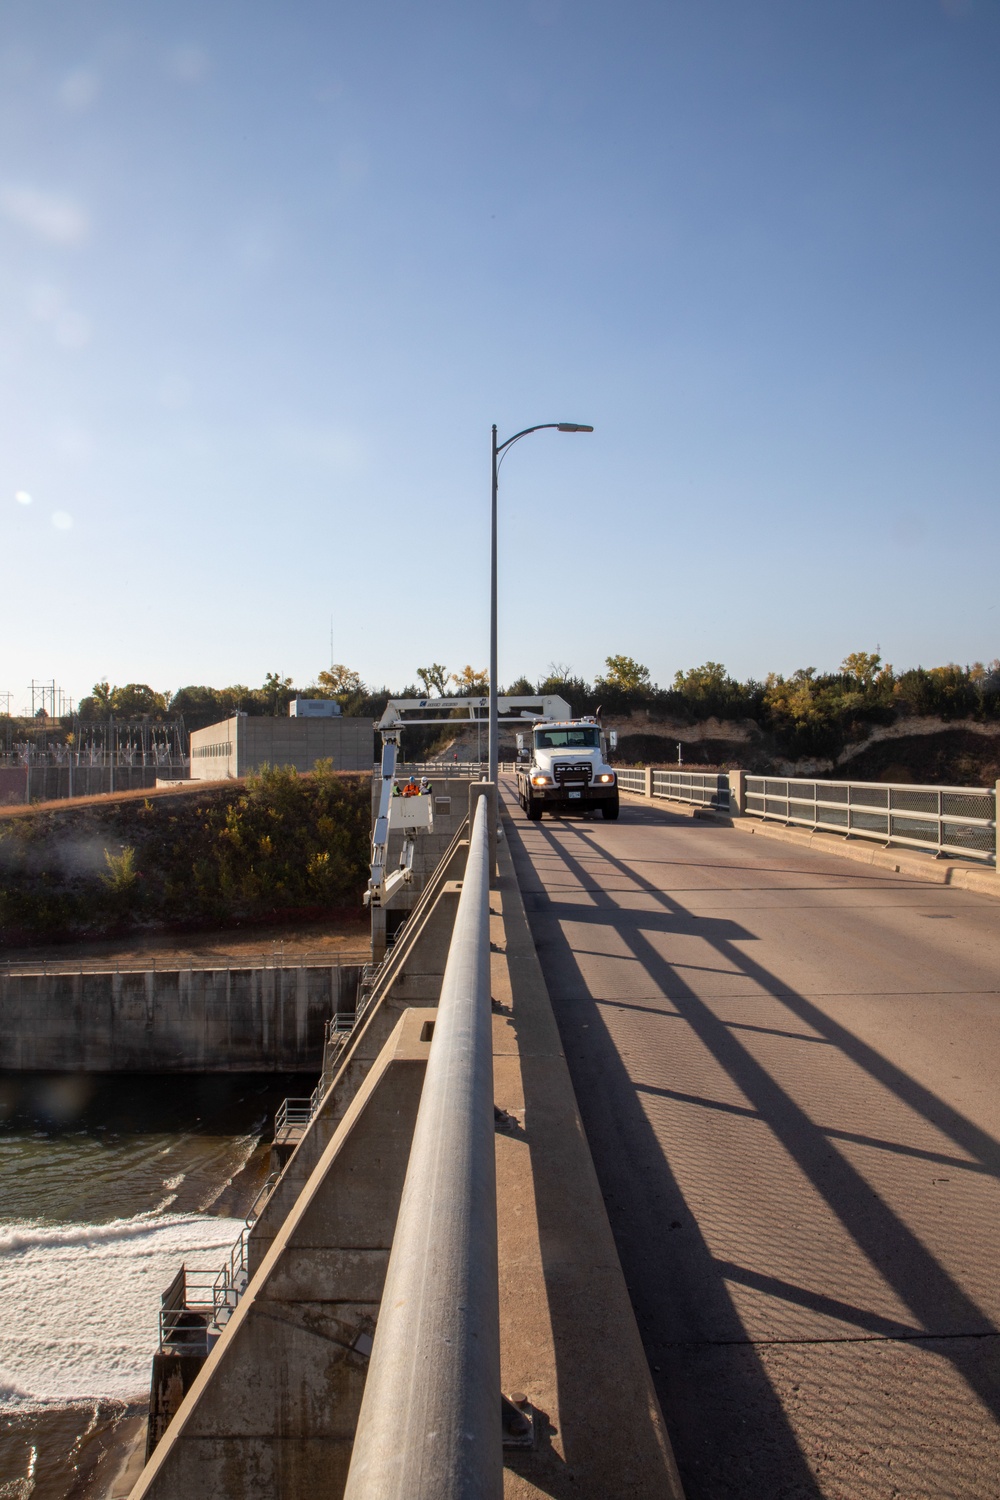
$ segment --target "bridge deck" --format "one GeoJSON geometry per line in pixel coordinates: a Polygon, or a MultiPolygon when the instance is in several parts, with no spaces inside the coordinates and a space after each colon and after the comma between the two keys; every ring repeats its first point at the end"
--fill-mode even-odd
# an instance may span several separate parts
{"type": "Polygon", "coordinates": [[[512,852],[642,1335],[689,1500],[759,1500],[763,1497],[995,1496],[1000,1490],[1000,1287],[996,1233],[1000,1203],[1000,1101],[995,1084],[1000,1043],[1000,910],[994,900],[740,834],[660,809],[624,804],[620,823],[525,820],[507,788],[512,852]]]}

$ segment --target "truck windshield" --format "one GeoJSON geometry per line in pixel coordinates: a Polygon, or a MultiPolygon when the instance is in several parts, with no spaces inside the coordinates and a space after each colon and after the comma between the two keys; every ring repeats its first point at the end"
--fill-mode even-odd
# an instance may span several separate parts
{"type": "Polygon", "coordinates": [[[535,731],[534,742],[536,749],[590,749],[598,746],[598,731],[596,727],[575,727],[560,729],[541,729],[535,731]]]}

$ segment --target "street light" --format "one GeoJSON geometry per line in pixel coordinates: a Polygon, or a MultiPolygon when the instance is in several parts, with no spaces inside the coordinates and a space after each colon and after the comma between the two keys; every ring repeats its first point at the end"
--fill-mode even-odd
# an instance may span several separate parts
{"type": "Polygon", "coordinates": [[[498,470],[503,454],[516,442],[525,436],[537,431],[550,429],[568,433],[593,432],[593,426],[566,422],[537,425],[524,429],[498,445],[496,423],[492,428],[492,494],[491,517],[491,577],[488,753],[488,780],[496,785],[498,773],[497,602],[497,516],[498,470]]]}

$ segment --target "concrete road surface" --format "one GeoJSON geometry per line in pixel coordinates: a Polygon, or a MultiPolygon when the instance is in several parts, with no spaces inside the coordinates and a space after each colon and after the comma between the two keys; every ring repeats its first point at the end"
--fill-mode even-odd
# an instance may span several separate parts
{"type": "Polygon", "coordinates": [[[935,886],[625,801],[618,824],[569,817],[528,824],[507,787],[512,850],[630,1292],[689,1500],[1000,1496],[1000,1097],[1000,900],[935,886]]]}

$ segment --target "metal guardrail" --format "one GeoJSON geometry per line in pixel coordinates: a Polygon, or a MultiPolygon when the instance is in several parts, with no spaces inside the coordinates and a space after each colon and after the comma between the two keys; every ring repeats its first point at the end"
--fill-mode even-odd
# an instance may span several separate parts
{"type": "MultiPolygon", "coordinates": [[[[822,779],[769,777],[744,774],[743,813],[773,821],[920,849],[939,857],[952,856],[996,864],[996,789],[862,782],[822,779]]],[[[621,790],[645,795],[649,777],[653,796],[697,803],[728,813],[732,808],[729,778],[725,773],[704,773],[615,767],[621,790]]]]}
{"type": "MultiPolygon", "coordinates": [[[[728,812],[730,807],[730,791],[728,777],[725,773],[706,773],[653,769],[652,774],[652,796],[711,807],[728,812]]],[[[643,768],[625,768],[615,766],[620,790],[644,795],[647,788],[647,771],[643,768]]]]}
{"type": "Polygon", "coordinates": [[[491,1018],[489,956],[489,795],[480,796],[470,836],[468,856],[369,1367],[344,1500],[499,1500],[503,1492],[491,1018]]]}
{"type": "Polygon", "coordinates": [[[159,1318],[159,1349],[161,1353],[188,1354],[206,1354],[234,1312],[249,1280],[248,1249],[249,1232],[278,1179],[276,1172],[269,1175],[258,1191],[245,1217],[244,1227],[232,1248],[227,1263],[220,1269],[182,1266],[161,1298],[159,1318]]]}
{"type": "Polygon", "coordinates": [[[725,773],[708,773],[653,770],[653,796],[713,807],[721,811],[728,811],[730,804],[730,791],[728,777],[725,773]]]}
{"type": "Polygon", "coordinates": [[[961,788],[895,784],[773,778],[747,775],[745,783],[745,811],[752,815],[781,822],[919,848],[940,856],[952,855],[996,863],[996,796],[994,788],[961,788]]]}
{"type": "MultiPolygon", "coordinates": [[[[488,761],[445,761],[417,762],[398,761],[394,779],[401,780],[413,775],[418,777],[425,776],[430,780],[463,779],[484,779],[488,772],[488,761]]],[[[498,771],[503,774],[515,774],[519,761],[498,763],[498,771]]],[[[377,765],[373,770],[373,778],[379,780],[381,770],[377,765]]]]}
{"type": "Polygon", "coordinates": [[[365,965],[355,1010],[338,1012],[326,1020],[324,1027],[323,1067],[318,1083],[309,1097],[289,1097],[282,1101],[275,1115],[273,1138],[276,1144],[288,1139],[288,1131],[306,1130],[316,1115],[331,1081],[337,1060],[366,1013],[371,999],[373,984],[373,966],[365,965]]]}
{"type": "Polygon", "coordinates": [[[313,1117],[318,1102],[316,1096],[315,1090],[309,1098],[284,1098],[275,1115],[275,1140],[279,1139],[288,1128],[299,1128],[307,1126],[313,1117]]]}
{"type": "MultiPolygon", "coordinates": [[[[435,777],[439,780],[460,778],[479,779],[486,775],[488,768],[487,761],[451,761],[411,762],[399,760],[393,776],[395,780],[402,780],[412,775],[419,777],[424,776],[433,781],[435,777]]],[[[376,780],[380,779],[380,768],[376,767],[373,771],[373,776],[376,780]]]]}
{"type": "Polygon", "coordinates": [[[159,1313],[159,1349],[161,1353],[189,1354],[207,1354],[211,1333],[218,1334],[215,1324],[215,1285],[218,1274],[215,1269],[182,1265],[170,1286],[162,1295],[159,1313]]]}

